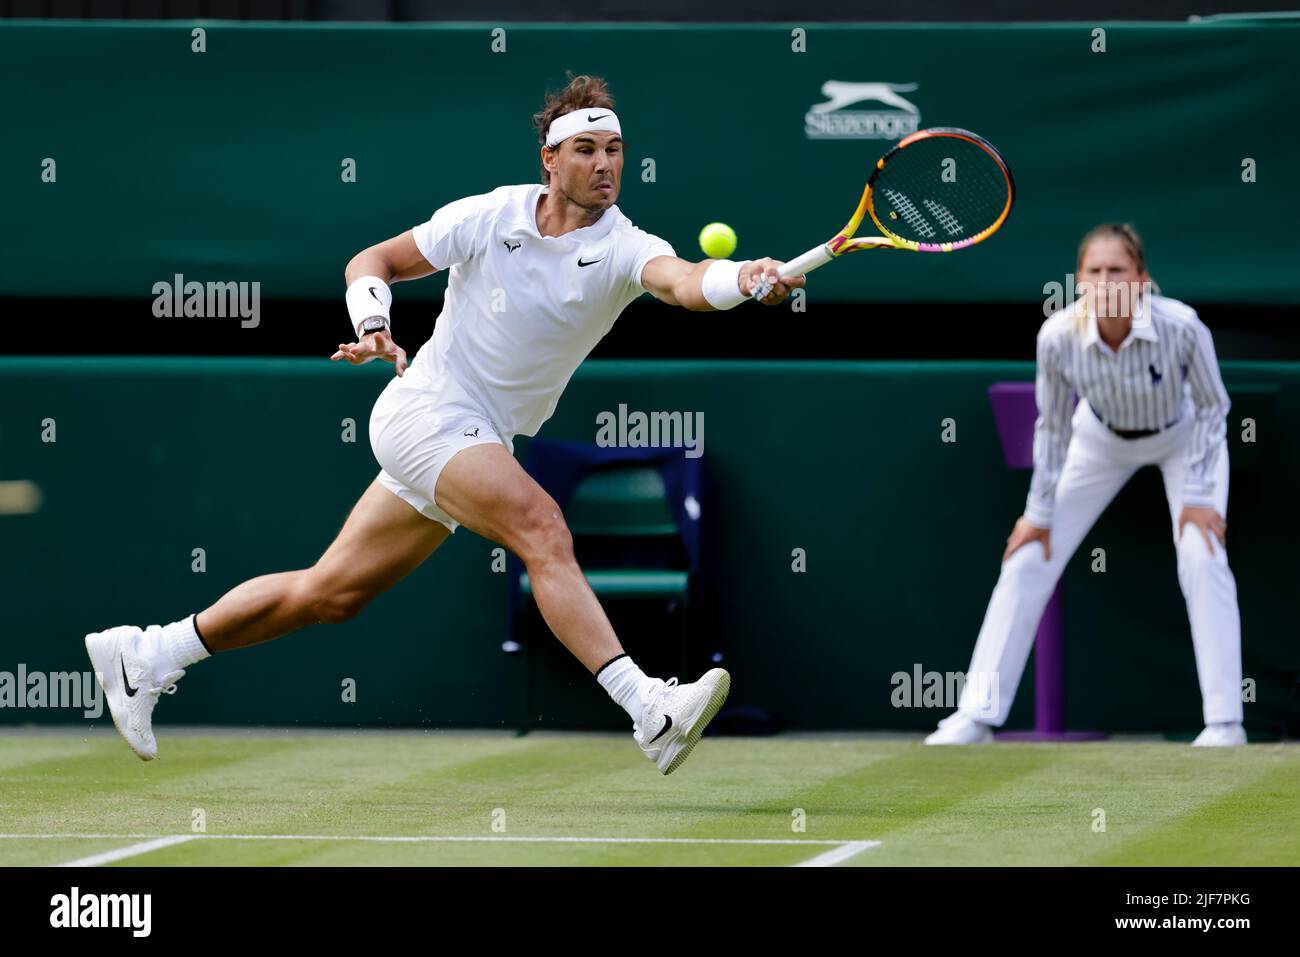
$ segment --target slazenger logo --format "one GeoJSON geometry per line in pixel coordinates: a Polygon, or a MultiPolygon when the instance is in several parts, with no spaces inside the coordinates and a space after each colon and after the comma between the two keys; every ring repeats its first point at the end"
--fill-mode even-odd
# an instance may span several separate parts
{"type": "Polygon", "coordinates": [[[826,102],[814,104],[805,115],[805,133],[809,139],[870,139],[897,140],[919,130],[920,109],[900,94],[914,91],[919,87],[917,83],[899,84],[883,82],[848,82],[831,80],[822,85],[821,93],[828,98],[826,102]],[[875,109],[846,109],[864,101],[883,105],[875,109]]]}
{"type": "Polygon", "coordinates": [[[53,928],[129,928],[134,937],[148,937],[151,932],[151,894],[82,894],[77,886],[73,886],[68,894],[57,894],[52,897],[50,923],[53,928]]]}

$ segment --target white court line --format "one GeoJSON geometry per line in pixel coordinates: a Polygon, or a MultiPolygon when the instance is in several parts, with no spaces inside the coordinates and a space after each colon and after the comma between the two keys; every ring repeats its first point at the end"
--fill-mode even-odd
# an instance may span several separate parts
{"type": "Polygon", "coordinates": [[[799,867],[827,867],[834,866],[866,850],[879,846],[881,841],[853,841],[843,844],[838,848],[828,851],[795,865],[799,867]]]}
{"type": "Polygon", "coordinates": [[[45,834],[0,834],[0,839],[24,840],[61,839],[135,839],[144,838],[177,842],[184,840],[264,840],[394,842],[430,842],[571,843],[630,844],[722,844],[745,845],[813,845],[840,846],[847,843],[872,844],[879,842],[849,842],[833,839],[736,839],[714,838],[621,837],[541,836],[458,836],[436,835],[413,836],[325,835],[260,834],[189,834],[170,836],[146,834],[49,833],[45,834]]]}
{"type": "Polygon", "coordinates": [[[50,833],[46,834],[0,834],[0,840],[104,839],[115,840],[146,839],[142,843],[69,862],[59,866],[95,866],[185,842],[197,840],[369,842],[378,843],[552,843],[575,844],[645,844],[777,846],[806,845],[828,847],[832,849],[796,865],[802,867],[833,866],[881,843],[873,840],[848,841],[831,839],[753,839],[642,837],[524,836],[477,835],[473,836],[433,835],[411,836],[365,835],[221,834],[188,834],[165,836],[142,834],[50,833]]]}
{"type": "Polygon", "coordinates": [[[175,835],[177,836],[162,837],[110,851],[74,860],[58,865],[62,867],[94,867],[131,857],[192,840],[197,835],[175,835]]]}

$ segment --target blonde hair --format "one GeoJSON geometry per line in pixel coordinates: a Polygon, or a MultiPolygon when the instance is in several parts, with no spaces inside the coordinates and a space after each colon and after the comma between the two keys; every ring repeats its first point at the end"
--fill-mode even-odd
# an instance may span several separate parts
{"type": "MultiPolygon", "coordinates": [[[[1089,247],[1095,240],[1112,238],[1120,241],[1128,255],[1134,263],[1139,275],[1147,274],[1147,263],[1144,245],[1135,228],[1129,223],[1104,223],[1094,227],[1086,233],[1079,244],[1076,263],[1076,276],[1081,270],[1086,253],[1089,247]]],[[[1087,325],[1087,311],[1083,307],[1083,300],[1081,296],[1077,301],[1074,314],[1074,329],[1077,334],[1082,335],[1087,325]]],[[[1151,279],[1151,288],[1159,293],[1159,286],[1151,279]]]]}

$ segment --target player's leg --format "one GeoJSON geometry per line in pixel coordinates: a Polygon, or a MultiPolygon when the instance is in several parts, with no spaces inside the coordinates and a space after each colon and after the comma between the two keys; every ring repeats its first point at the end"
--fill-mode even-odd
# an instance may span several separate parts
{"type": "Polygon", "coordinates": [[[533,594],[545,621],[562,643],[593,673],[612,658],[625,653],[609,621],[575,559],[572,538],[557,503],[522,468],[504,446],[493,443],[472,446],[459,452],[443,470],[436,485],[436,504],[469,529],[510,549],[523,560],[529,574],[533,594]]]}
{"type": "MultiPolygon", "coordinates": [[[[1186,472],[1185,447],[1181,445],[1160,463],[1173,524],[1179,581],[1186,601],[1199,682],[1203,699],[1205,730],[1195,743],[1202,745],[1246,744],[1241,696],[1242,671],[1240,618],[1235,579],[1228,562],[1226,548],[1215,539],[1212,553],[1199,529],[1187,524],[1180,535],[1177,525],[1182,506],[1182,492],[1186,472]]],[[[1215,466],[1215,508],[1226,521],[1229,480],[1228,449],[1226,439],[1220,446],[1215,466]]]]}
{"type": "Polygon", "coordinates": [[[315,623],[342,623],[355,617],[369,602],[408,575],[441,545],[451,533],[446,527],[421,514],[375,480],[353,508],[339,534],[318,561],[310,568],[261,576],[237,586],[197,616],[196,630],[212,653],[262,643],[315,623]]]}
{"type": "Polygon", "coordinates": [[[356,504],[336,539],[313,567],[257,577],[234,588],[208,609],[166,626],[122,626],[86,636],[86,646],[116,725],[137,755],[148,761],[158,754],[152,728],[152,712],[160,694],[173,692],[184,671],[212,653],[264,642],[317,622],[343,622],[355,616],[368,602],[411,572],[446,539],[449,529],[425,517],[376,481],[356,504]]]}
{"type": "Polygon", "coordinates": [[[1083,430],[1075,432],[1057,488],[1050,538],[1051,559],[1045,559],[1042,544],[1034,541],[1018,549],[1003,563],[978,636],[957,713],[944,721],[927,744],[970,743],[991,738],[988,726],[1001,726],[1008,716],[1043,613],[1064,568],[1093,524],[1136,470],[1136,465],[1107,453],[1106,444],[1096,442],[1083,430]]]}
{"type": "Polygon", "coordinates": [[[627,711],[637,729],[635,738],[664,774],[673,771],[693,749],[704,728],[725,700],[731,679],[723,669],[713,669],[696,682],[682,686],[646,677],[624,652],[609,621],[575,559],[572,537],[557,502],[530,477],[502,444],[475,444],[458,452],[442,470],[436,481],[436,504],[450,516],[477,533],[510,549],[525,562],[537,606],[554,634],[593,673],[615,701],[627,711]]]}

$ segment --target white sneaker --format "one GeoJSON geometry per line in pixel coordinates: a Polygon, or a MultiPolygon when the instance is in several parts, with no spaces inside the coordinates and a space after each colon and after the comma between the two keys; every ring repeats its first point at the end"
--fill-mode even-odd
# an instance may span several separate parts
{"type": "Polygon", "coordinates": [[[186,674],[184,670],[176,670],[157,678],[150,660],[138,652],[145,632],[134,626],[120,626],[103,632],[87,634],[85,645],[115,725],[132,750],[143,760],[151,760],[157,757],[157,745],[152,728],[152,713],[162,693],[173,694],[176,690],[175,682],[186,674]]]}
{"type": "Polygon", "coordinates": [[[928,745],[963,745],[991,743],[994,739],[992,727],[974,720],[958,711],[939,722],[938,729],[925,738],[924,743],[928,745]]]}
{"type": "Polygon", "coordinates": [[[726,700],[730,685],[729,672],[716,667],[704,674],[697,682],[679,686],[676,678],[655,682],[646,696],[641,722],[634,728],[634,739],[663,775],[670,774],[685,761],[698,742],[705,728],[726,700]]]}
{"type": "Polygon", "coordinates": [[[1247,744],[1247,737],[1242,723],[1225,722],[1208,724],[1192,743],[1192,746],[1203,747],[1215,747],[1238,746],[1247,744]]]}

